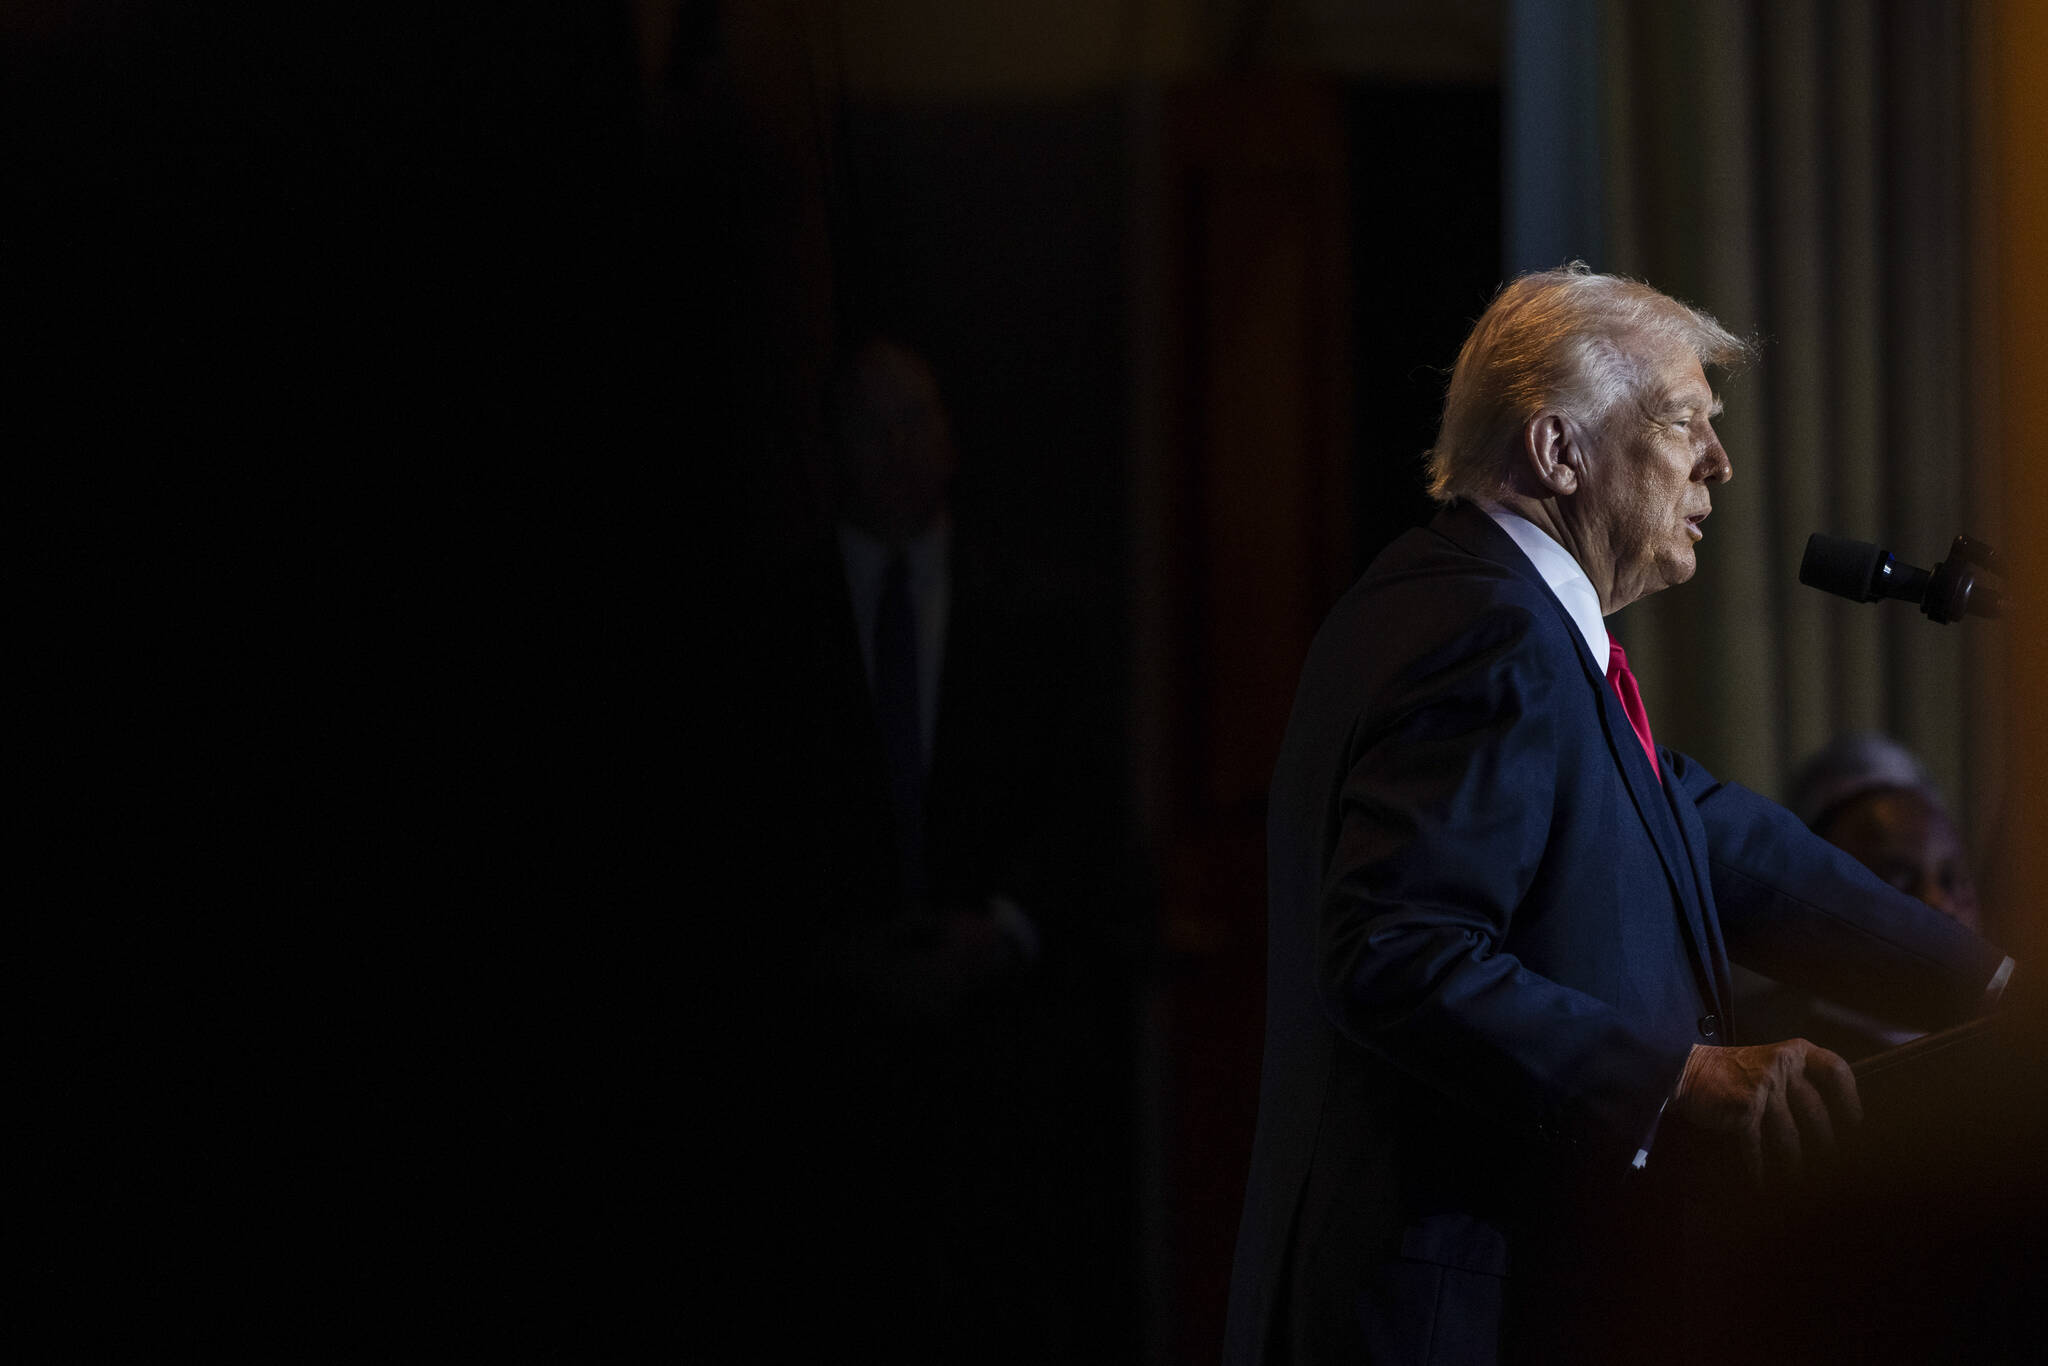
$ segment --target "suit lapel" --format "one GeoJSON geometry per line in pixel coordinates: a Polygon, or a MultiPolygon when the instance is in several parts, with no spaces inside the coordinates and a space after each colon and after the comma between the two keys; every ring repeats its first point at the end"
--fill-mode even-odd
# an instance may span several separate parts
{"type": "Polygon", "coordinates": [[[1520,548],[1483,510],[1465,502],[1439,513],[1432,527],[1477,555],[1504,566],[1541,587],[1574,643],[1588,686],[1594,689],[1608,748],[1664,868],[1672,893],[1680,908],[1701,999],[1726,1012],[1725,973],[1716,966],[1726,960],[1717,930],[1703,910],[1708,883],[1698,850],[1704,851],[1704,831],[1688,841],[1664,784],[1659,781],[1612,686],[1607,682],[1604,662],[1595,661],[1576,623],[1520,548]]]}
{"type": "Polygon", "coordinates": [[[1681,911],[1702,1001],[1716,1008],[1725,1008],[1722,974],[1717,965],[1725,961],[1717,928],[1704,912],[1704,882],[1670,797],[1670,785],[1660,782],[1604,670],[1593,670],[1581,638],[1581,662],[1587,665],[1589,680],[1600,696],[1601,716],[1610,749],[1643,822],[1650,833],[1681,911]]]}
{"type": "MultiPolygon", "coordinates": [[[[1688,858],[1698,901],[1702,904],[1711,904],[1711,881],[1706,834],[1696,809],[1667,783],[1665,797],[1688,858]]],[[[1726,949],[1720,933],[1717,916],[1703,918],[1701,931],[1704,963],[1716,989],[1715,1000],[1723,1020],[1721,1036],[1724,1040],[1734,1038],[1732,983],[1728,974],[1726,949]]]]}

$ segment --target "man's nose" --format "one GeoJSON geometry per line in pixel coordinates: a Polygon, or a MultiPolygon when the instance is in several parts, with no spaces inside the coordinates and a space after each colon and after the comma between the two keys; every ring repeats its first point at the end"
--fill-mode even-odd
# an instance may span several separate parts
{"type": "Polygon", "coordinates": [[[1699,471],[1700,481],[1710,483],[1726,483],[1732,478],[1732,464],[1725,449],[1717,438],[1712,438],[1710,447],[1703,455],[1699,471]]]}

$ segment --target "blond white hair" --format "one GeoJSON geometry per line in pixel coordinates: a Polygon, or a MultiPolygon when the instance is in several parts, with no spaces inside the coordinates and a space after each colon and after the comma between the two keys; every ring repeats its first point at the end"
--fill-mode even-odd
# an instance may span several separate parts
{"type": "Polygon", "coordinates": [[[1687,345],[1704,365],[1731,366],[1750,359],[1754,349],[1709,315],[1627,277],[1595,273],[1576,260],[1558,269],[1524,274],[1504,286],[1468,334],[1452,373],[1437,441],[1428,456],[1429,494],[1440,503],[1496,497],[1505,487],[1525,424],[1544,410],[1559,410],[1595,439],[1625,402],[1652,402],[1643,358],[1667,341],[1687,345]]]}

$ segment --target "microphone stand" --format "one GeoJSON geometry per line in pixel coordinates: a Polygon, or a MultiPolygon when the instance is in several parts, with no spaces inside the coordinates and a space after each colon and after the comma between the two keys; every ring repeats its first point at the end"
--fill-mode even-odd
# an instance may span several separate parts
{"type": "Polygon", "coordinates": [[[1968,612],[1996,619],[2002,602],[2002,590],[1991,584],[1980,580],[1977,571],[2003,575],[2003,562],[1993,548],[1981,541],[1959,534],[1953,542],[1947,559],[1937,565],[1928,580],[1920,602],[1923,613],[1936,622],[1945,624],[1959,620],[1968,612]]]}

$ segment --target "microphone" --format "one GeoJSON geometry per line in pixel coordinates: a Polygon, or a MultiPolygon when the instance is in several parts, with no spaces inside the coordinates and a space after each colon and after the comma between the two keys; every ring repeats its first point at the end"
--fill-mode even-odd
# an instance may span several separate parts
{"type": "Polygon", "coordinates": [[[1815,533],[1809,537],[1798,575],[1801,583],[1863,603],[1892,598],[1918,603],[1926,616],[1942,625],[1970,614],[1997,617],[2001,594],[1997,587],[1978,578],[1977,569],[2002,575],[2004,563],[1991,547],[1961,534],[1954,539],[1948,559],[1930,571],[1900,562],[1890,551],[1871,543],[1815,533]]]}

